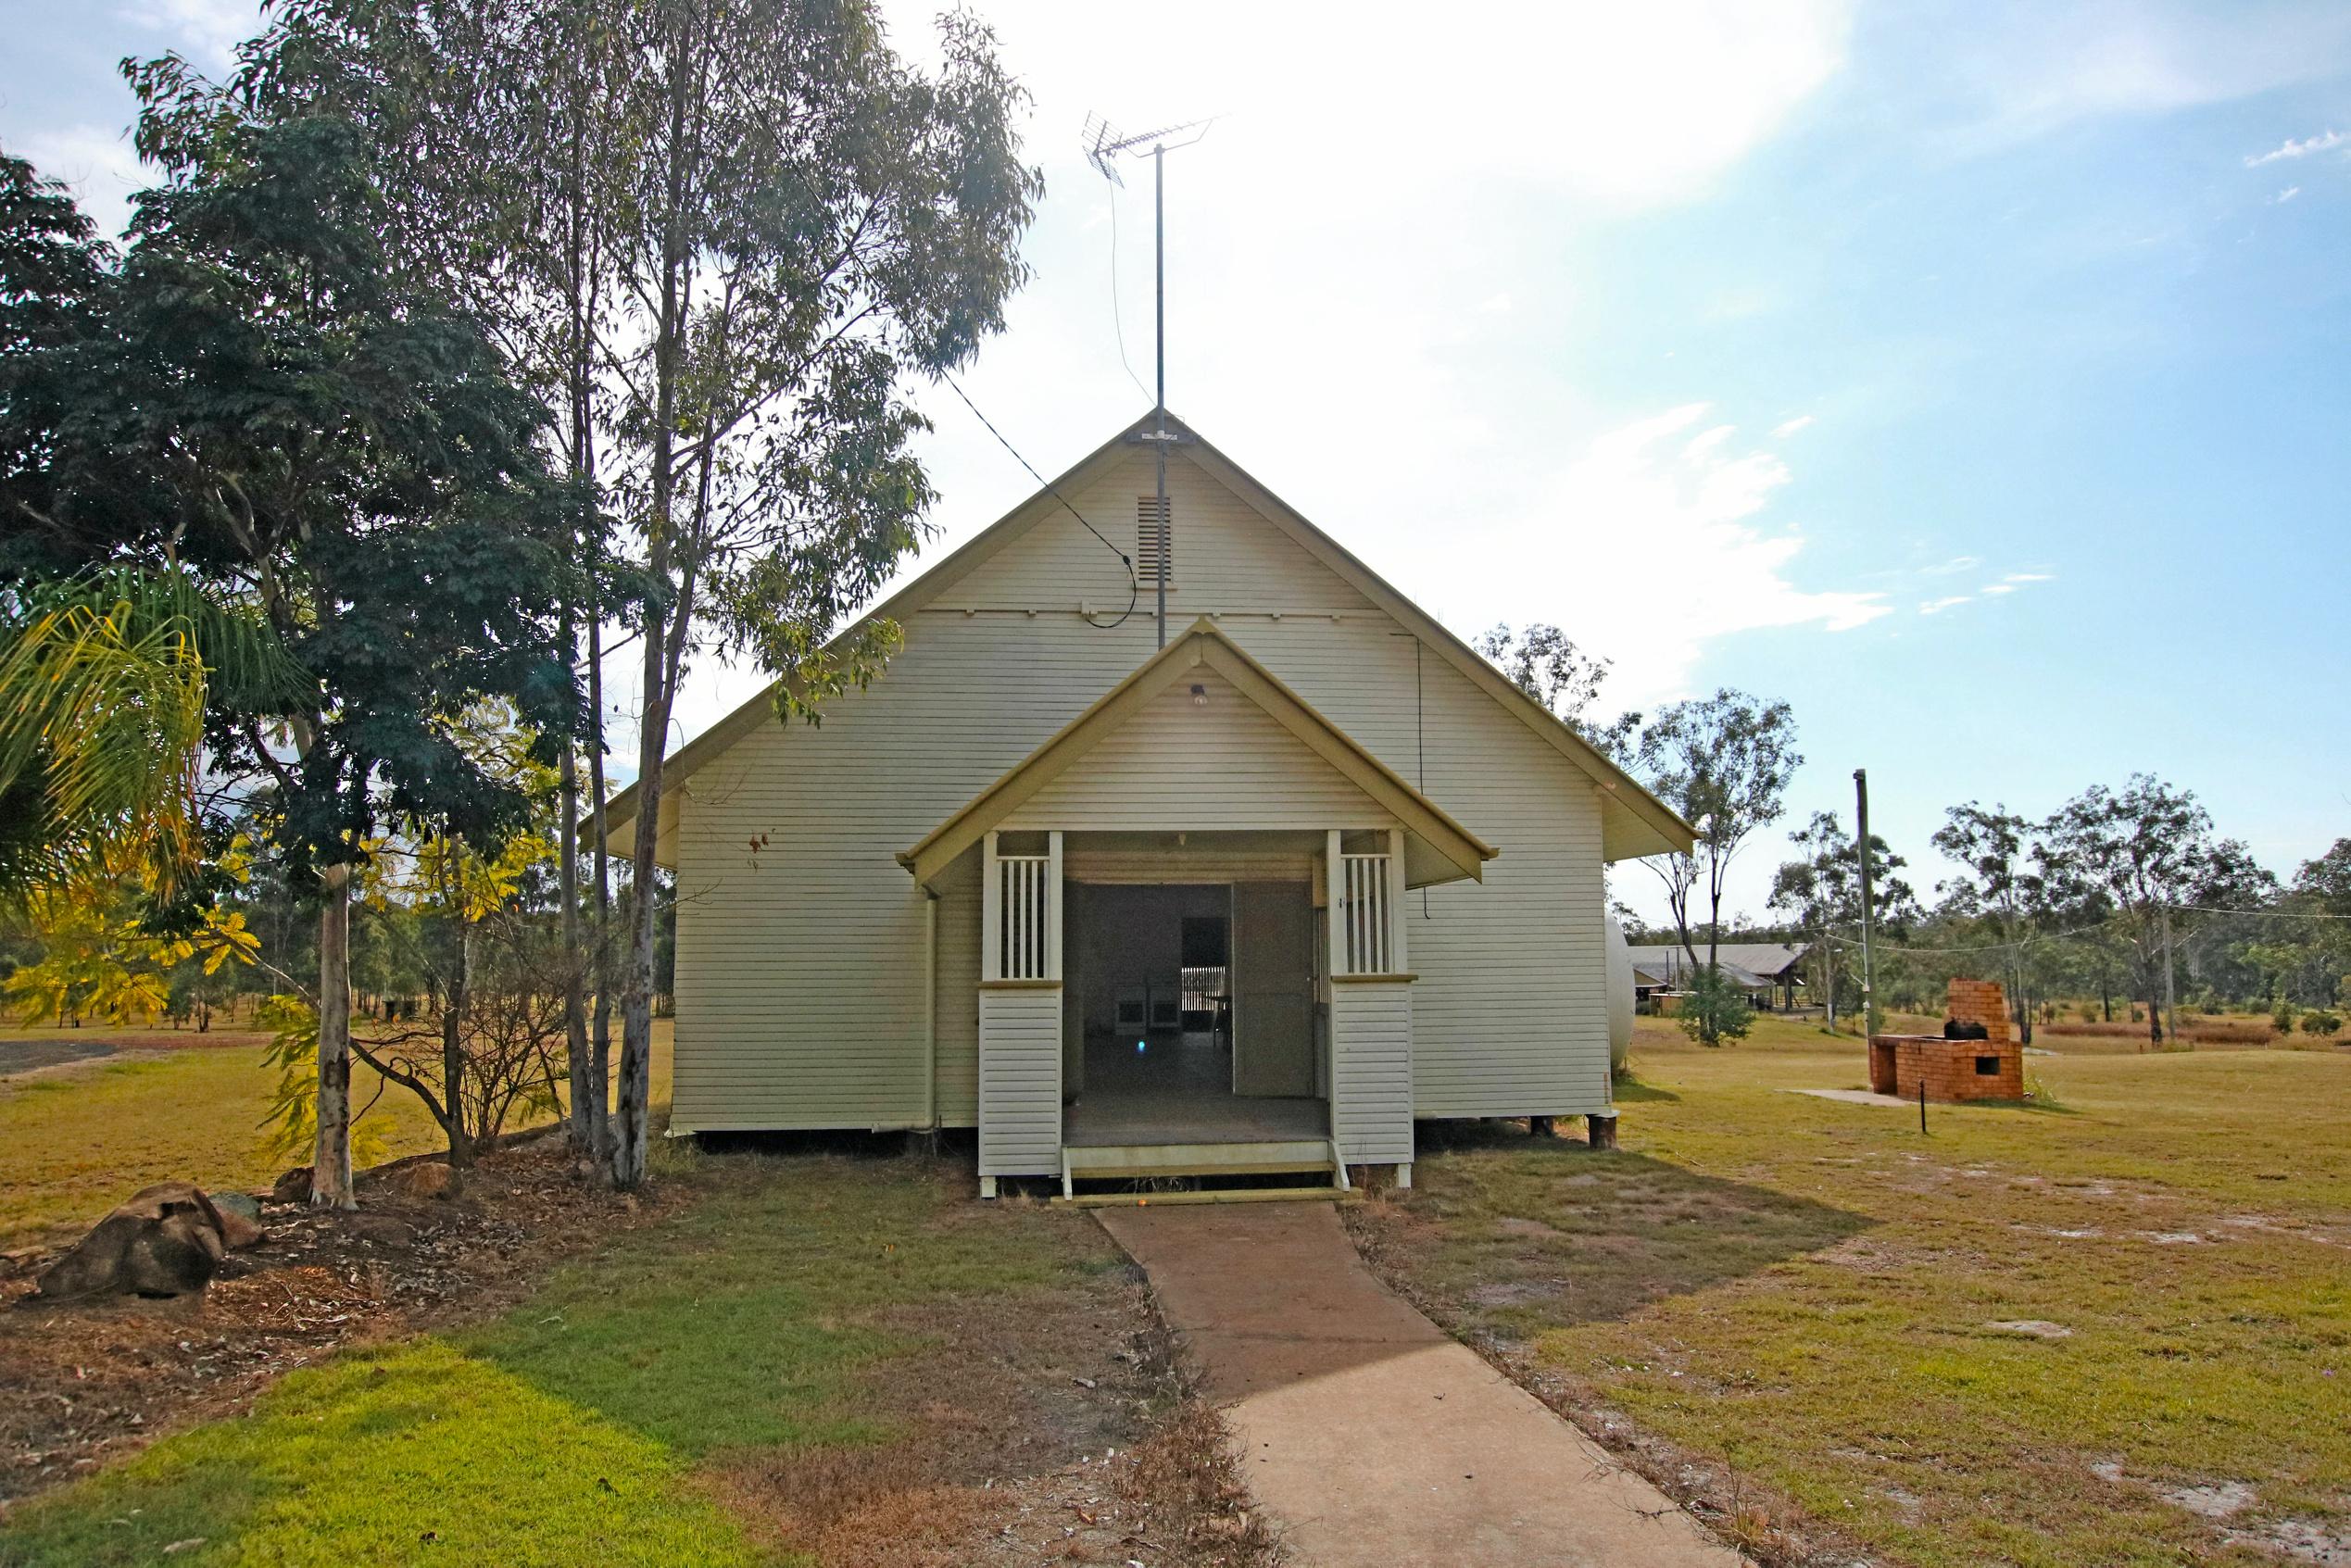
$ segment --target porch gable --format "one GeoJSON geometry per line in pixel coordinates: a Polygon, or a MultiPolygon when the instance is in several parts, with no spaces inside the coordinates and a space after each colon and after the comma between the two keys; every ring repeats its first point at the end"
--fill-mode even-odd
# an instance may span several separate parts
{"type": "Polygon", "coordinates": [[[1408,882],[1416,886],[1482,875],[1483,863],[1498,854],[1259,665],[1204,617],[898,859],[925,886],[994,829],[1028,826],[1161,832],[1402,827],[1406,834],[1408,882]],[[1197,782],[1214,773],[1232,787],[1203,792],[1197,782]]]}

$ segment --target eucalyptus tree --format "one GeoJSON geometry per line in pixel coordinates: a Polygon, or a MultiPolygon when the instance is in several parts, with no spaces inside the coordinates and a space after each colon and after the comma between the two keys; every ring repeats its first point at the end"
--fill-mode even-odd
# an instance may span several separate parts
{"type": "Polygon", "coordinates": [[[1958,873],[1937,885],[1951,913],[1979,917],[1991,926],[2002,949],[2010,1007],[2024,1044],[2032,1041],[2031,946],[2047,910],[2047,881],[2036,868],[2031,839],[2034,824],[2000,804],[1989,808],[1974,801],[1946,809],[1946,822],[1931,835],[1934,847],[1962,868],[1958,873]]]}
{"type": "MultiPolygon", "coordinates": [[[[1810,965],[1820,985],[1829,1027],[1835,1028],[1840,990],[1845,979],[1848,947],[1856,941],[1861,913],[1859,852],[1854,839],[1834,812],[1816,811],[1805,827],[1789,836],[1800,858],[1782,863],[1776,872],[1767,898],[1769,907],[1787,914],[1811,939],[1810,965]]],[[[1908,863],[1874,832],[1869,835],[1875,915],[1887,928],[1899,930],[1915,921],[1919,913],[1915,890],[1899,873],[1908,863]]]]}
{"type": "Polygon", "coordinates": [[[1553,623],[1533,622],[1519,630],[1500,622],[1478,638],[1477,649],[1528,696],[1616,761],[1628,762],[1641,722],[1639,712],[1626,712],[1603,724],[1591,715],[1601,690],[1613,669],[1613,659],[1586,652],[1553,623]]]}
{"type": "Polygon", "coordinates": [[[2035,853],[2036,871],[2054,897],[2089,915],[2111,919],[2128,944],[2132,972],[2146,1009],[2150,1041],[2165,1039],[2163,989],[2178,933],[2207,908],[2244,908],[2271,896],[2275,880],[2256,864],[2243,842],[2218,836],[2210,815],[2190,791],[2177,789],[2149,774],[2134,774],[2120,792],[2096,785],[2068,801],[2043,825],[2035,853]]]}
{"type": "Polygon", "coordinates": [[[1669,704],[1641,732],[1637,750],[1638,767],[1651,788],[1699,831],[1694,854],[1655,857],[1644,861],[1665,884],[1682,944],[1694,968],[1699,964],[1691,935],[1691,904],[1702,887],[1708,899],[1708,950],[1704,968],[1713,972],[1717,962],[1722,897],[1729,866],[1753,835],[1783,815],[1786,789],[1804,759],[1796,748],[1796,728],[1791,705],[1725,688],[1709,696],[1669,704]]]}
{"type": "MultiPolygon", "coordinates": [[[[434,254],[464,273],[555,408],[564,462],[620,526],[627,586],[585,609],[592,680],[604,616],[636,641],[638,822],[658,822],[676,693],[695,657],[743,656],[776,678],[776,717],[811,716],[823,697],[869,680],[896,644],[897,628],[878,623],[835,634],[920,543],[932,491],[911,445],[924,427],[905,383],[962,365],[1002,323],[1003,302],[1026,275],[1016,247],[1040,182],[1020,157],[1014,120],[1025,96],[1003,71],[987,29],[960,10],[939,19],[936,69],[921,71],[898,56],[868,0],[512,0],[491,6],[314,0],[302,12],[321,32],[362,39],[372,72],[403,85],[380,128],[413,182],[412,210],[444,215],[434,254]]],[[[621,972],[623,1028],[610,1173],[622,1186],[642,1180],[647,1135],[655,899],[622,900],[627,951],[621,972]]],[[[654,886],[654,834],[635,834],[630,886],[654,886]]]]}
{"type": "Polygon", "coordinates": [[[540,410],[513,386],[477,322],[422,287],[393,254],[372,145],[344,100],[367,85],[325,57],[308,74],[271,69],[275,38],[247,47],[245,68],[222,84],[205,81],[176,57],[125,68],[143,107],[136,143],[165,178],[139,198],[129,249],[98,293],[90,328],[47,348],[60,398],[47,413],[44,508],[32,521],[45,560],[134,561],[185,573],[264,620],[305,677],[297,694],[208,694],[204,734],[210,767],[259,782],[251,816],[318,907],[316,1201],[350,1205],[348,906],[351,870],[380,818],[434,816],[467,836],[493,836],[522,811],[517,794],[472,765],[451,733],[449,718],[485,697],[503,697],[554,733],[572,723],[576,702],[555,641],[555,596],[569,570],[537,443],[540,410]]]}
{"type": "Polygon", "coordinates": [[[631,13],[649,134],[630,169],[628,222],[613,238],[614,293],[637,345],[616,361],[629,516],[641,550],[639,731],[631,911],[612,1173],[624,1186],[645,1173],[656,931],[649,897],[672,715],[689,655],[704,648],[747,656],[774,677],[779,720],[870,677],[895,646],[897,627],[875,622],[832,635],[919,545],[933,491],[910,445],[924,422],[904,395],[908,376],[945,374],[1003,326],[1003,302],[1026,275],[1016,247],[1041,181],[1020,158],[1013,119],[1025,96],[1001,69],[989,31],[965,12],[940,19],[938,74],[922,74],[891,51],[874,7],[859,0],[660,0],[631,13]]]}

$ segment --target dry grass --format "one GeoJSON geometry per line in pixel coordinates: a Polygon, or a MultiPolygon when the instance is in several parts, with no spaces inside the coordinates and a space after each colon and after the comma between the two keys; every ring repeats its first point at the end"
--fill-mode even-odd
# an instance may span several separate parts
{"type": "Polygon", "coordinates": [[[2288,1540],[2351,1545],[2351,1058],[2337,1053],[2065,1054],[2031,1062],[2063,1110],[1937,1107],[1922,1138],[1914,1114],[1789,1095],[1784,1086],[1858,1087],[1866,1073],[1857,1043],[1772,1020],[1742,1047],[1706,1051],[1644,1020],[1618,1155],[1487,1128],[1425,1153],[1403,1201],[1366,1207],[1362,1220],[1378,1266],[1439,1314],[1771,1559],[1849,1562],[1854,1553],[1921,1565],[2257,1562],[2288,1540]]]}
{"type": "MultiPolygon", "coordinates": [[[[207,1187],[264,1188],[290,1161],[265,1152],[262,1129],[275,1080],[263,1064],[260,1036],[86,1028],[6,1031],[0,1040],[120,1046],[108,1056],[0,1079],[0,1250],[70,1238],[143,1185],[168,1179],[189,1179],[207,1187]]],[[[440,1131],[414,1097],[395,1086],[383,1091],[363,1065],[354,1067],[355,1101],[373,1104],[392,1158],[440,1148],[440,1131]]],[[[667,1104],[671,1025],[662,1020],[655,1024],[654,1094],[657,1105],[667,1104]]]]}

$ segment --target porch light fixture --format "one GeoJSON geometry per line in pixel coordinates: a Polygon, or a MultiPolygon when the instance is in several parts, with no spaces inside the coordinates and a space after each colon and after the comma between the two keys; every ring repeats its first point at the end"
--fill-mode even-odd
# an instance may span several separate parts
{"type": "Polygon", "coordinates": [[[1209,702],[1206,688],[1203,684],[1193,684],[1190,688],[1191,700],[1195,707],[1205,708],[1209,702]]]}

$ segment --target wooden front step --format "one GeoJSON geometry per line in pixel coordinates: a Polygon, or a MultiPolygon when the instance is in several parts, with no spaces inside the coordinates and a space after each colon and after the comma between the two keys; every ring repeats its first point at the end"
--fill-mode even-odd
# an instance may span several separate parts
{"type": "Polygon", "coordinates": [[[1349,1183],[1333,1144],[1328,1138],[1267,1141],[1064,1147],[1062,1193],[1065,1198],[1075,1197],[1075,1183],[1087,1180],[1129,1180],[1176,1177],[1219,1178],[1279,1174],[1316,1174],[1325,1178],[1330,1191],[1345,1190],[1349,1183]]]}

